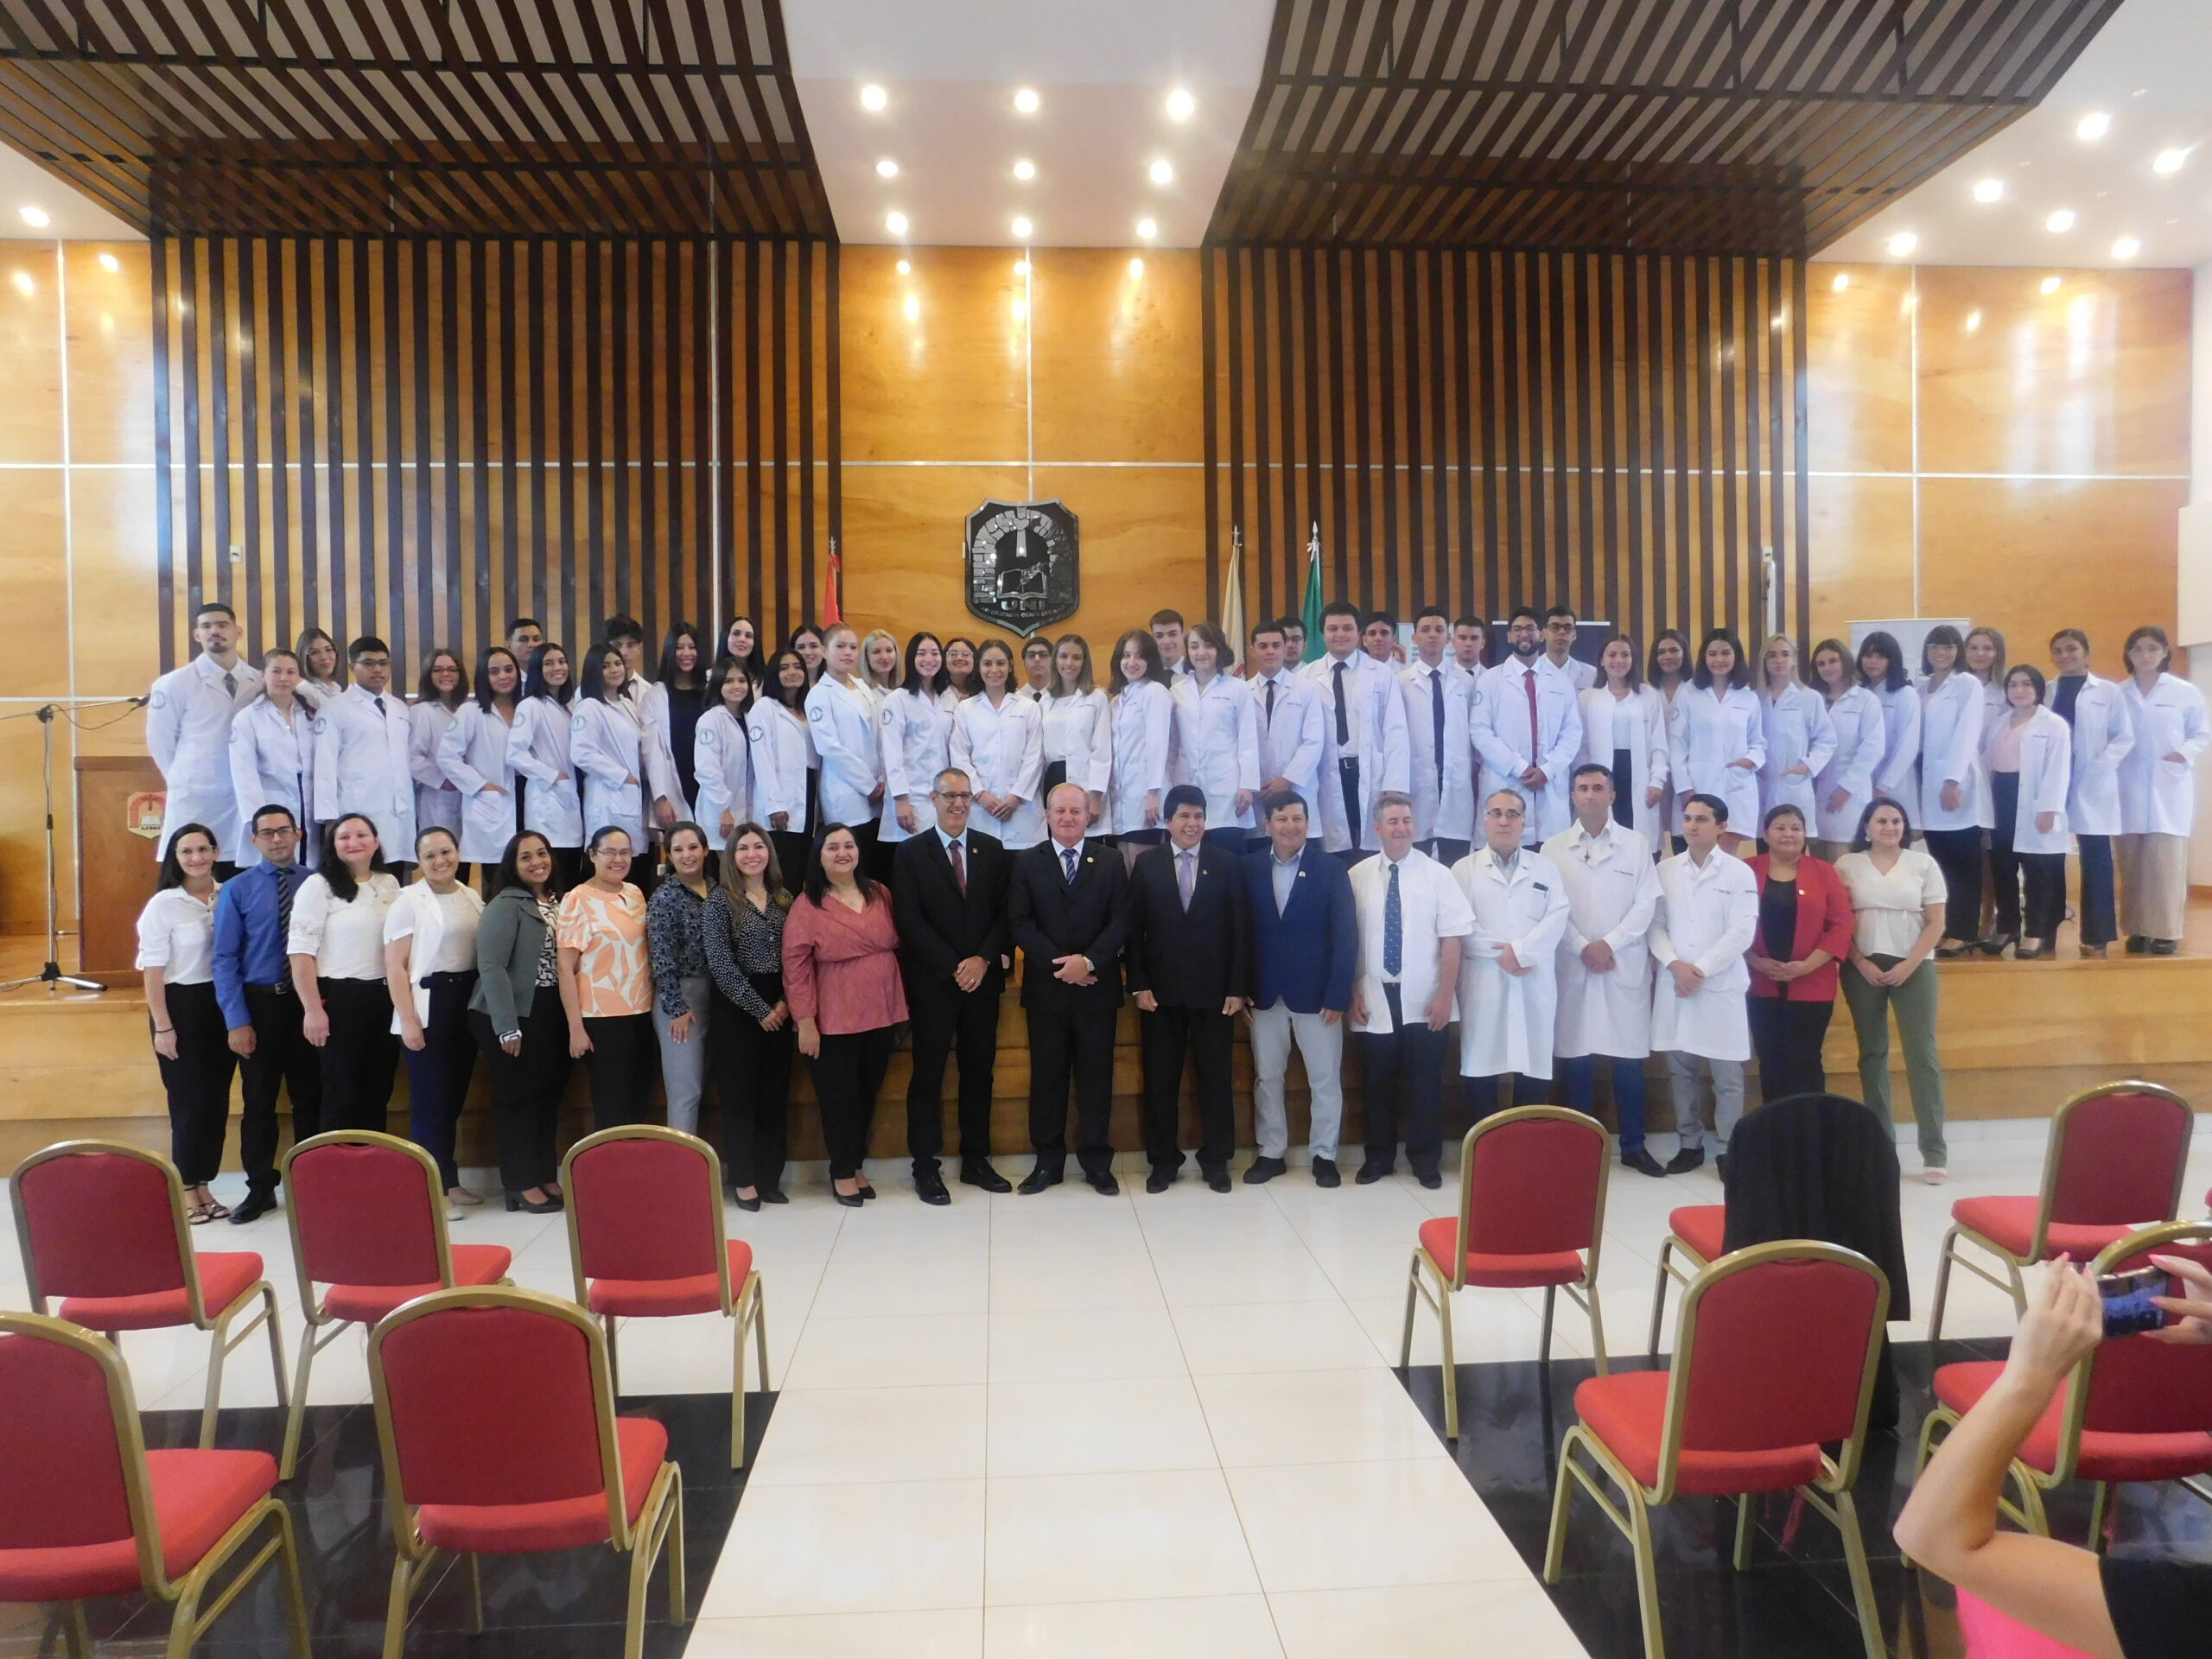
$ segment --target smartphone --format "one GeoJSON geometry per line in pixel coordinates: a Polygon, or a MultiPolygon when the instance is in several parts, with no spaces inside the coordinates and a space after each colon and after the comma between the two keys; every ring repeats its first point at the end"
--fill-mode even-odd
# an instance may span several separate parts
{"type": "Polygon", "coordinates": [[[2107,1338],[2139,1334],[2161,1328],[2175,1321],[2167,1313],[2153,1305],[2152,1297],[2175,1297],[2181,1294],[2171,1283],[2171,1274],[2153,1266],[2130,1272],[2101,1275],[2097,1281],[2103,1304],[2104,1334],[2107,1338]]]}

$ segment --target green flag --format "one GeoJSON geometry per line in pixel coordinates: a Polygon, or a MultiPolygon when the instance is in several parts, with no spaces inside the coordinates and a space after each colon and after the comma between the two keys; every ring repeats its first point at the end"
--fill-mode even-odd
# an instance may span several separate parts
{"type": "Polygon", "coordinates": [[[1300,661],[1314,660],[1322,645],[1322,612],[1320,549],[1317,521],[1313,527],[1307,550],[1308,554],[1301,619],[1305,639],[1304,653],[1300,661]]]}

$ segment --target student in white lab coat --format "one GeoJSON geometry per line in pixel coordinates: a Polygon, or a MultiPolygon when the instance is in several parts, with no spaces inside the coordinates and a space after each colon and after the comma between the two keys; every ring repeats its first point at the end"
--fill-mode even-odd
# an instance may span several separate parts
{"type": "Polygon", "coordinates": [[[464,804],[459,848],[462,861],[459,878],[465,881],[470,863],[483,866],[489,887],[508,842],[518,830],[515,798],[516,773],[508,756],[520,690],[521,671],[516,658],[504,646],[489,646],[479,655],[474,699],[459,712],[442,741],[438,758],[442,772],[461,793],[464,804]]]}
{"type": "Polygon", "coordinates": [[[147,705],[147,744],[167,788],[164,836],[156,846],[156,859],[165,857],[173,830],[195,821],[208,829],[218,843],[217,880],[233,874],[247,839],[236,798],[230,762],[230,742],[234,720],[261,689],[261,674],[237,656],[238,630],[234,613],[228,605],[207,602],[195,609],[192,631],[200,652],[184,666],[159,677],[152,685],[147,705]]]}
{"type": "Polygon", "coordinates": [[[1473,680],[1459,671],[1448,652],[1450,622],[1445,611],[1430,605],[1417,611],[1414,624],[1414,656],[1398,677],[1404,702],[1408,743],[1410,788],[1415,808],[1417,846],[1450,868],[1471,850],[1475,820],[1474,774],[1476,766],[1470,719],[1480,696],[1473,680]]]}
{"type": "Polygon", "coordinates": [[[1020,668],[1023,683],[1018,689],[1018,694],[1042,706],[1052,693],[1055,652],[1053,642],[1042,633],[1026,639],[1020,652],[1020,668]]]}
{"type": "MultiPolygon", "coordinates": [[[[644,626],[632,617],[620,614],[606,620],[601,638],[620,650],[631,682],[625,696],[639,723],[644,768],[640,774],[645,820],[658,834],[690,817],[690,810],[674,759],[667,689],[647,676],[644,626]]],[[[652,864],[644,841],[633,836],[632,844],[637,861],[632,874],[647,886],[652,864]]]]}
{"type": "Polygon", "coordinates": [[[581,801],[587,839],[606,826],[625,830],[632,846],[643,847],[645,835],[646,736],[639,702],[641,690],[628,671],[619,646],[602,643],[584,652],[579,695],[571,711],[571,755],[581,785],[581,801]]]}
{"type": "MultiPolygon", "coordinates": [[[[1688,689],[1692,666],[1692,648],[1689,639],[1679,630],[1667,627],[1655,636],[1647,658],[1649,683],[1659,695],[1665,708],[1670,751],[1682,692],[1688,689]]],[[[1676,801],[1672,779],[1662,805],[1661,825],[1662,833],[1654,841],[1655,854],[1662,855],[1680,848],[1676,801]]]]}
{"type": "Polygon", "coordinates": [[[709,678],[707,705],[694,732],[693,773],[697,788],[696,807],[711,849],[724,849],[737,828],[754,817],[752,749],[747,725],[754,699],[753,683],[743,662],[725,653],[716,663],[709,678]]]}
{"type": "Polygon", "coordinates": [[[364,635],[351,641],[348,651],[352,683],[342,695],[323,703],[315,721],[315,818],[326,827],[350,813],[365,817],[374,826],[379,844],[412,850],[415,840],[416,784],[410,766],[411,734],[405,702],[390,690],[391,666],[388,646],[380,638],[364,635]]]}
{"type": "Polygon", "coordinates": [[[1834,739],[1834,747],[1814,779],[1814,804],[1808,852],[1831,864],[1848,849],[1861,816],[1874,792],[1873,779],[1886,740],[1882,706],[1874,694],[1860,683],[1846,644],[1833,638],[1821,640],[1812,652],[1813,682],[1834,739]]]}
{"type": "Polygon", "coordinates": [[[1453,661],[1459,671],[1471,683],[1478,680],[1488,669],[1488,629],[1478,617],[1463,616],[1454,620],[1452,625],[1453,661]]]}
{"type": "Polygon", "coordinates": [[[901,684],[884,697],[877,721],[886,794],[877,829],[879,847],[891,847],[927,830],[936,822],[932,794],[936,775],[949,766],[952,715],[940,701],[946,686],[942,644],[934,634],[923,631],[913,635],[906,647],[901,684]]]}
{"type": "Polygon", "coordinates": [[[794,649],[779,652],[768,665],[769,684],[755,697],[747,723],[753,766],[753,808],[756,819],[766,826],[787,891],[803,882],[813,856],[808,822],[808,785],[813,751],[804,702],[811,681],[804,658],[794,649]]]}
{"type": "Polygon", "coordinates": [[[1571,655],[1579,632],[1579,619],[1571,607],[1556,604],[1546,610],[1542,626],[1546,658],[1554,671],[1567,677],[1579,694],[1597,685],[1599,677],[1598,668],[1571,655]]]}
{"type": "MultiPolygon", "coordinates": [[[[1280,619],[1258,622],[1249,629],[1249,681],[1254,695],[1262,779],[1261,798],[1288,791],[1308,803],[1318,803],[1325,742],[1323,707],[1317,689],[1300,674],[1290,653],[1286,624],[1280,619]]],[[[1249,843],[1255,851],[1268,837],[1263,817],[1260,839],[1249,843]]],[[[1318,830],[1318,816],[1307,818],[1309,829],[1318,830]]]]}
{"type": "Polygon", "coordinates": [[[1699,1168],[1706,1160],[1698,1084],[1700,1062],[1712,1074],[1718,1156],[1726,1160],[1729,1140],[1743,1110],[1744,1064],[1751,1055],[1746,1001],[1751,976],[1744,959],[1758,927],[1758,887],[1750,868],[1719,846],[1727,824],[1728,805],[1717,796],[1697,791],[1680,803],[1686,851],[1661,861],[1656,873],[1662,899],[1649,936],[1651,957],[1661,967],[1653,1007],[1652,1046],[1666,1052],[1681,1147],[1664,1168],[1673,1174],[1699,1168]]]}
{"type": "Polygon", "coordinates": [[[2120,770],[2121,834],[2118,850],[2122,887],[2122,922],[2130,954],[2174,956],[2179,948],[2188,893],[2188,850],[2195,810],[2194,764],[2212,739],[2204,696],[2192,683],[2167,671],[2171,654],[2166,633],[2156,626],[2144,626],[2129,634],[2125,652],[2131,675],[2121,689],[2135,739],[2120,770]]]}
{"type": "Polygon", "coordinates": [[[2015,960],[2035,960],[2052,956],[2065,901],[2065,858],[2069,839],[2067,812],[2073,740],[2063,719],[2042,706],[2047,688],[2040,671],[2024,664],[2011,669],[2004,683],[2010,706],[2007,717],[1991,728],[1981,758],[1991,786],[1982,815],[1989,835],[1996,931],[1981,948],[1994,956],[2016,941],[2015,960]],[[2024,914],[2020,902],[2023,874],[2027,895],[2024,914]]]}
{"type": "Polygon", "coordinates": [[[1984,803],[1978,798],[1979,762],[1985,719],[1982,686],[1963,666],[1964,640],[1959,630],[1945,623],[1930,629],[1924,643],[1919,690],[1922,706],[1919,773],[1921,821],[1927,849],[1943,872],[1949,897],[1945,938],[1936,952],[1939,958],[1952,959],[1975,947],[1980,938],[1980,899],[1983,879],[1984,803]]]}
{"type": "Polygon", "coordinates": [[[1339,600],[1325,607],[1322,619],[1322,654],[1302,671],[1321,702],[1325,743],[1318,806],[1325,848],[1350,864],[1374,849],[1373,805],[1382,791],[1407,792],[1411,779],[1404,706],[1393,670],[1360,650],[1361,614],[1356,607],[1339,600]]]}
{"type": "MultiPolygon", "coordinates": [[[[260,693],[238,712],[231,728],[228,758],[239,824],[251,826],[255,814],[266,805],[283,805],[293,813],[296,824],[308,821],[313,797],[315,712],[300,690],[301,671],[296,653],[280,647],[264,653],[260,693]]],[[[236,861],[242,869],[262,861],[249,836],[236,861]]]]}
{"type": "Polygon", "coordinates": [[[559,886],[564,889],[575,880],[584,838],[580,791],[571,755],[570,741],[575,680],[568,654],[560,644],[548,641],[532,652],[527,664],[522,696],[508,734],[507,755],[523,798],[523,828],[543,836],[552,852],[559,886]]]}
{"type": "Polygon", "coordinates": [[[1483,804],[1484,845],[1452,866],[1452,875],[1468,900],[1475,926],[1463,945],[1458,985],[1461,1075],[1468,1079],[1469,1108],[1478,1117],[1507,1104],[1500,1096],[1504,1073],[1516,1076],[1513,1104],[1538,1103],[1549,1090],[1535,1086],[1552,1076],[1557,1007],[1557,955],[1570,907],[1567,887],[1558,868],[1542,851],[1523,847],[1526,803],[1518,791],[1501,789],[1490,792],[1483,804]]]}
{"type": "Polygon", "coordinates": [[[1014,658],[1008,645],[994,639],[979,647],[976,661],[983,690],[958,706],[950,741],[950,765],[969,773],[974,795],[969,829],[998,839],[1010,853],[1035,846],[1046,838],[1046,820],[1040,785],[1043,769],[1042,716],[1036,703],[1016,695],[1012,687],[1014,658]]]}
{"type": "Polygon", "coordinates": [[[1656,689],[1641,682],[1635,643],[1624,632],[1607,640],[1600,657],[1604,681],[1582,692],[1578,701],[1583,724],[1580,762],[1605,767],[1608,779],[1618,779],[1610,807],[1617,822],[1643,836],[1648,848],[1658,844],[1670,766],[1668,706],[1656,689]]]}
{"type": "Polygon", "coordinates": [[[414,784],[416,832],[431,828],[446,828],[459,842],[464,798],[460,791],[441,771],[438,757],[441,743],[472,693],[468,676],[457,652],[442,647],[433,652],[420,672],[416,700],[410,711],[410,765],[414,784]]]}
{"type": "Polygon", "coordinates": [[[1760,823],[1764,823],[1766,812],[1780,804],[1796,806],[1808,826],[1815,815],[1815,779],[1827,765],[1837,742],[1823,697],[1800,678],[1798,650],[1789,634],[1770,635],[1763,647],[1760,700],[1765,752],[1760,774],[1760,823]]]}
{"type": "Polygon", "coordinates": [[[1856,657],[1859,680],[1880,704],[1883,718],[1883,745],[1873,774],[1873,795],[1897,802],[1912,822],[1920,810],[1917,766],[1921,746],[1921,698],[1910,679],[1900,645],[1894,636],[1880,629],[1868,633],[1856,657]]]}
{"type": "Polygon", "coordinates": [[[1670,737],[1670,788],[1675,794],[1679,815],[1689,795],[1701,791],[1726,803],[1720,846],[1732,854],[1745,847],[1759,819],[1759,771],[1766,760],[1763,712],[1740,639],[1728,628],[1713,628],[1706,635],[1689,688],[1680,694],[1670,737]]]}
{"type": "Polygon", "coordinates": [[[1052,679],[1039,704],[1043,717],[1042,740],[1045,764],[1039,791],[1046,796],[1060,782],[1073,782],[1084,790],[1090,823],[1097,826],[1104,817],[1113,769],[1113,711],[1105,691],[1096,684],[1090,649],[1085,637],[1072,633],[1062,636],[1052,648],[1051,658],[1052,679]]]}
{"type": "Polygon", "coordinates": [[[863,873],[871,880],[887,879],[877,872],[876,823],[885,794],[875,700],[859,675],[861,648],[857,631],[841,622],[824,631],[824,671],[809,691],[805,708],[820,770],[818,800],[823,823],[842,823],[851,828],[861,849],[863,873]]]}
{"type": "Polygon", "coordinates": [[[2090,672],[2088,637],[2080,629],[2066,628],[2054,634],[2049,645],[2056,674],[2049,683],[2049,707],[2071,728],[2073,753],[2067,809],[2068,827],[2075,838],[2081,872],[2079,940],[2083,957],[2104,957],[2109,944],[2120,937],[2114,880],[2114,839],[2120,831],[2120,767],[2134,742],[2134,731],[2120,686],[2090,672]]]}
{"type": "Polygon", "coordinates": [[[1176,779],[1197,785],[1206,797],[1205,840],[1232,854],[1241,854],[1246,836],[1256,827],[1252,808],[1261,782],[1256,710],[1249,685],[1234,675],[1235,656],[1223,632],[1211,621],[1191,625],[1186,632],[1184,654],[1192,671],[1173,684],[1176,779]]]}
{"type": "Polygon", "coordinates": [[[1647,938],[1661,894],[1649,842],[1618,821],[1613,777],[1601,763],[1578,765],[1571,780],[1577,823],[1546,842],[1542,849],[1564,883],[1569,906],[1557,953],[1557,1020],[1554,1046],[1567,1105],[1592,1113],[1597,1058],[1605,1058],[1610,1071],[1622,1164],[1649,1177],[1666,1173],[1645,1147],[1643,1063],[1650,1050],[1651,969],[1647,938]]]}
{"type": "Polygon", "coordinates": [[[1155,638],[1149,630],[1131,629],[1116,640],[1111,678],[1113,758],[1105,830],[1125,843],[1124,859],[1133,865],[1137,848],[1163,840],[1162,798],[1168,786],[1174,707],[1155,638]]]}
{"type": "Polygon", "coordinates": [[[1581,716],[1575,683],[1552,667],[1541,652],[1541,633],[1535,611],[1522,606],[1513,613],[1508,630],[1509,656],[1478,683],[1481,698],[1471,718],[1471,736],[1483,760],[1486,786],[1515,790],[1525,798],[1527,844],[1535,845],[1566,827],[1571,819],[1571,771],[1582,747],[1581,716]]]}
{"type": "Polygon", "coordinates": [[[902,682],[902,653],[896,636],[887,630],[876,627],[861,639],[860,677],[879,715],[886,697],[900,688],[902,682]]]}
{"type": "Polygon", "coordinates": [[[302,665],[303,688],[317,709],[342,694],[346,686],[346,675],[342,654],[331,635],[322,628],[310,625],[297,635],[293,649],[302,665]]]}

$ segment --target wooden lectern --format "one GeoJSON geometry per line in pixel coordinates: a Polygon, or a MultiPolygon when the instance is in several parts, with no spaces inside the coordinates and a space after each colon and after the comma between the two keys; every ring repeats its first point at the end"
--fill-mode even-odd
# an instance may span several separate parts
{"type": "Polygon", "coordinates": [[[149,758],[143,756],[78,756],[74,762],[78,790],[76,848],[81,884],[82,912],[79,920],[80,972],[111,987],[137,982],[136,920],[156,887],[159,868],[156,856],[165,799],[163,779],[149,758]]]}

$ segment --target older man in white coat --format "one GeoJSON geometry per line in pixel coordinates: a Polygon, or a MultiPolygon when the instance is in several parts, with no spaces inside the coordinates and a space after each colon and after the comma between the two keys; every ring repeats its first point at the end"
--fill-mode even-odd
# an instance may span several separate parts
{"type": "Polygon", "coordinates": [[[1497,1108],[1504,1074],[1516,1076],[1514,1104],[1533,1103],[1548,1090],[1533,1086],[1551,1077],[1556,1009],[1556,955],[1568,913],[1568,897],[1560,871],[1542,852],[1522,847],[1526,805],[1517,791],[1498,788],[1486,797],[1481,818],[1484,844],[1454,866],[1452,873],[1471,906],[1475,926],[1463,950],[1458,993],[1460,1023],[1460,1071],[1467,1079],[1471,1110],[1479,1117],[1497,1108]]]}
{"type": "Polygon", "coordinates": [[[1581,746],[1583,725],[1574,683],[1553,667],[1541,651],[1541,636],[1535,613],[1524,607],[1514,614],[1507,634],[1512,654],[1478,681],[1481,699],[1471,721],[1472,740],[1484,763],[1486,781],[1494,787],[1512,789],[1522,795],[1527,811],[1526,845],[1536,846],[1570,823],[1569,774],[1581,746]]]}
{"type": "Polygon", "coordinates": [[[1624,1166],[1656,1178],[1666,1173],[1645,1147],[1643,1064],[1650,1051],[1652,989],[1648,936],[1660,899],[1660,888],[1649,844],[1642,834],[1618,823],[1613,810],[1617,786],[1609,769],[1595,761],[1578,766],[1571,780],[1576,825],[1544,842],[1543,854],[1558,870],[1567,892],[1568,914],[1558,951],[1558,1014],[1554,1046],[1566,1104],[1587,1114],[1592,1110],[1597,1060],[1603,1056],[1610,1069],[1620,1160],[1624,1166]]]}
{"type": "Polygon", "coordinates": [[[1758,933],[1759,901],[1757,880],[1747,865],[1719,848],[1728,810],[1719,798],[1699,791],[1685,799],[1680,818],[1687,850],[1659,863],[1660,906],[1649,936],[1651,956],[1666,971],[1654,995],[1652,1046],[1667,1052],[1681,1147],[1665,1168],[1671,1173],[1696,1169],[1706,1161],[1698,1084],[1701,1060],[1711,1071],[1720,1173],[1726,1181],[1727,1143],[1743,1109],[1744,1065],[1751,1053],[1746,1001],[1750,974],[1743,957],[1758,933]]]}

